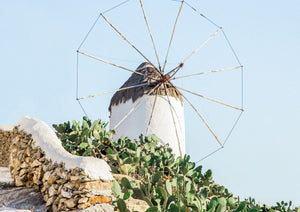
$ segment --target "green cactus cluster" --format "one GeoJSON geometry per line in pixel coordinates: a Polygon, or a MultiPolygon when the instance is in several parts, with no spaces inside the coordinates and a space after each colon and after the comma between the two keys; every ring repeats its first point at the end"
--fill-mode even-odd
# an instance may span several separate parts
{"type": "Polygon", "coordinates": [[[86,117],[83,117],[82,123],[74,121],[56,125],[52,125],[60,139],[64,148],[71,153],[77,155],[97,157],[105,160],[110,166],[113,173],[120,174],[124,174],[130,176],[133,180],[123,177],[120,182],[113,181],[113,193],[117,200],[113,204],[122,212],[129,212],[125,200],[132,198],[143,200],[150,206],[146,212],[220,212],[228,211],[240,212],[274,212],[279,211],[288,212],[293,211],[300,212],[300,208],[292,208],[292,203],[281,202],[274,206],[270,207],[261,204],[257,204],[253,198],[242,201],[231,193],[223,186],[214,183],[211,170],[202,171],[202,166],[196,167],[194,162],[191,162],[188,155],[176,158],[171,149],[168,145],[163,146],[159,144],[159,139],[154,135],[144,137],[142,134],[139,139],[132,141],[126,137],[122,137],[116,141],[112,141],[112,136],[116,133],[112,130],[106,131],[107,124],[99,119],[93,122],[86,117]]]}
{"type": "Polygon", "coordinates": [[[102,156],[101,150],[107,146],[106,143],[110,143],[112,136],[115,132],[113,131],[106,131],[106,126],[107,128],[108,123],[102,122],[100,119],[93,122],[86,117],[83,117],[82,123],[75,121],[73,121],[71,125],[70,121],[60,124],[52,124],[53,128],[56,130],[56,134],[61,141],[64,148],[69,152],[76,155],[87,156],[91,156],[99,158],[102,156]]]}

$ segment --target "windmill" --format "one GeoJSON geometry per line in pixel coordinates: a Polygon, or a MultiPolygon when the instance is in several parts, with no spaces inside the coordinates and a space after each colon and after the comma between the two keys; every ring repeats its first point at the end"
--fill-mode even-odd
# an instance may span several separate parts
{"type": "MultiPolygon", "coordinates": [[[[81,100],[114,93],[109,105],[110,117],[110,128],[116,130],[118,136],[128,136],[133,139],[138,137],[141,133],[147,135],[156,134],[161,140],[162,144],[169,143],[177,156],[183,156],[185,153],[185,129],[184,106],[188,106],[193,110],[195,114],[194,118],[199,120],[219,146],[215,152],[223,148],[228,138],[240,117],[243,111],[242,97],[240,107],[229,104],[214,98],[208,97],[181,86],[176,85],[176,80],[198,77],[202,75],[211,74],[220,72],[239,71],[242,77],[243,68],[223,29],[217,25],[193,7],[188,2],[184,0],[176,2],[176,16],[172,28],[165,56],[161,62],[159,51],[155,41],[154,37],[146,11],[143,0],[128,0],[100,14],[77,50],[77,58],[81,55],[110,66],[117,70],[123,70],[131,72],[131,76],[119,89],[115,89],[96,94],[79,97],[77,88],[77,99],[81,107],[84,109],[82,105],[81,100]],[[138,54],[142,59],[137,68],[130,68],[102,58],[86,52],[81,49],[93,31],[100,18],[119,39],[138,54]],[[178,24],[184,8],[194,12],[216,28],[209,36],[193,48],[189,53],[184,56],[172,67],[168,60],[170,56],[178,24]],[[108,18],[106,14],[124,6],[134,1],[133,5],[140,8],[145,27],[149,36],[155,57],[150,59],[122,31],[121,29],[108,18]],[[190,60],[211,40],[219,34],[222,34],[236,62],[235,66],[224,67],[217,69],[198,72],[194,71],[184,75],[177,76],[190,60]],[[240,112],[238,116],[225,139],[221,140],[217,134],[203,116],[187,95],[192,95],[196,97],[240,112]],[[155,58],[157,65],[151,61],[155,58]]],[[[103,52],[104,57],[107,52],[103,52]]],[[[77,67],[77,76],[79,71],[77,67]]]]}

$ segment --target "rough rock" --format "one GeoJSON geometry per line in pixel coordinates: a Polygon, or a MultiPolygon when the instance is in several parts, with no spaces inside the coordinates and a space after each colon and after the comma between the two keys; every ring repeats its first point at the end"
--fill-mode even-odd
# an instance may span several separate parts
{"type": "Polygon", "coordinates": [[[34,189],[33,188],[15,187],[8,186],[3,185],[1,186],[0,187],[0,211],[5,210],[11,210],[15,209],[22,210],[31,210],[35,212],[46,212],[45,202],[44,202],[42,194],[34,189]],[[2,203],[2,208],[1,206],[2,203]]]}
{"type": "Polygon", "coordinates": [[[9,150],[13,136],[13,132],[8,131],[4,131],[0,129],[0,167],[7,167],[9,163],[9,150]]]}

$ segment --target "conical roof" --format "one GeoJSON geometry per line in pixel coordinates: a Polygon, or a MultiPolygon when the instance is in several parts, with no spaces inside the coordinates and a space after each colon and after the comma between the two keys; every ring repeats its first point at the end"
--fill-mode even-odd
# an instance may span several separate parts
{"type": "MultiPolygon", "coordinates": [[[[112,106],[117,105],[121,103],[124,103],[130,99],[134,102],[145,94],[148,94],[157,84],[162,77],[160,72],[152,65],[150,63],[144,62],[135,71],[144,75],[136,74],[138,73],[133,73],[129,78],[120,88],[124,88],[126,87],[133,86],[145,83],[149,83],[143,86],[117,91],[113,96],[110,103],[109,110],[110,112],[112,106]]],[[[167,88],[169,96],[174,97],[182,102],[182,97],[180,93],[169,81],[164,83],[167,88]]],[[[164,86],[161,86],[149,95],[155,95],[157,94],[163,96],[167,96],[165,91],[164,86]]]]}

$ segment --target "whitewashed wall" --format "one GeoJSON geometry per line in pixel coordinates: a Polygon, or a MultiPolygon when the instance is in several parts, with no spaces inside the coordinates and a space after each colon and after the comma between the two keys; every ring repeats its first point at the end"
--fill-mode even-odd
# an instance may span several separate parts
{"type": "MultiPolygon", "coordinates": [[[[173,152],[178,156],[180,156],[180,153],[174,125],[169,105],[168,100],[166,96],[158,96],[152,118],[147,135],[155,134],[159,139],[160,137],[162,145],[169,143],[171,148],[173,148],[173,152]]],[[[145,135],[146,131],[149,121],[155,97],[156,96],[142,96],[146,99],[116,128],[117,135],[114,136],[114,140],[122,136],[126,136],[132,139],[137,139],[141,134],[145,135]]],[[[184,110],[183,105],[180,101],[173,97],[170,97],[170,99],[180,142],[181,149],[183,156],[185,153],[185,133],[184,110]]],[[[111,107],[110,128],[113,129],[118,123],[131,109],[141,98],[139,98],[134,104],[131,99],[124,103],[111,107]]]]}
{"type": "Polygon", "coordinates": [[[16,125],[6,125],[0,126],[0,129],[5,130],[12,130],[14,126],[19,126],[19,130],[24,130],[27,134],[31,134],[34,142],[35,147],[40,147],[45,153],[46,158],[50,160],[54,163],[59,163],[64,162],[66,169],[82,168],[84,171],[91,179],[109,181],[113,180],[110,170],[109,166],[104,160],[91,157],[84,157],[73,155],[66,151],[63,147],[60,140],[57,137],[54,131],[44,122],[37,119],[32,118],[25,116],[20,119],[16,125]]]}

